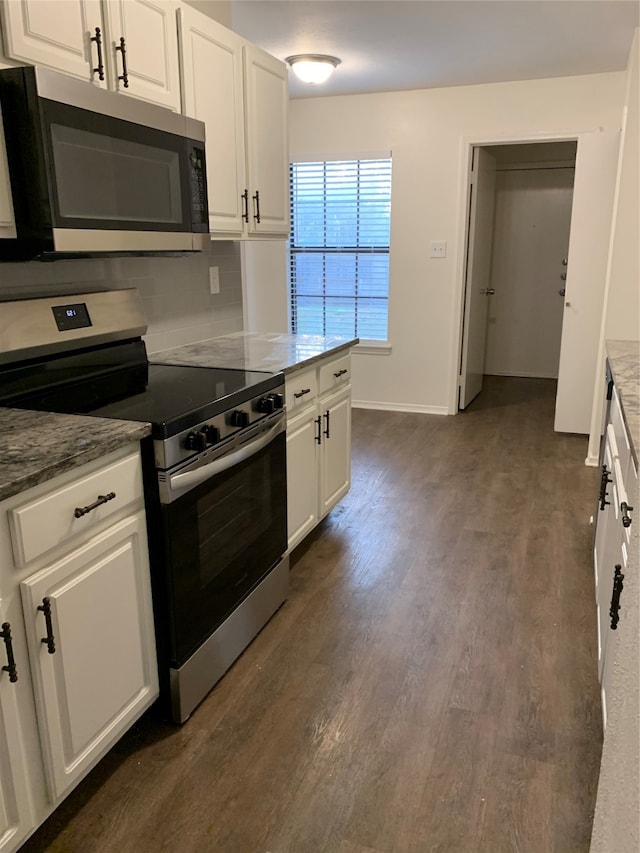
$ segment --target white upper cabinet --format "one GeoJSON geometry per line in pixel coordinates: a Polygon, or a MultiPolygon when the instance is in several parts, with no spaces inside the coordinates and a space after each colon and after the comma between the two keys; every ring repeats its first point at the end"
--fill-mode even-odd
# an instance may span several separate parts
{"type": "Polygon", "coordinates": [[[180,89],[177,38],[175,16],[180,0],[12,0],[1,4],[6,56],[22,63],[44,65],[104,87],[129,94],[176,111],[180,111],[180,89]],[[124,62],[128,73],[128,86],[124,86],[124,62]],[[124,54],[121,50],[124,37],[124,54]]]}
{"type": "Polygon", "coordinates": [[[248,186],[250,194],[249,231],[256,234],[274,234],[287,235],[289,231],[288,129],[287,125],[288,95],[288,83],[286,65],[253,45],[245,45],[245,96],[248,186]]]}
{"type": "Polygon", "coordinates": [[[89,40],[96,35],[95,29],[100,28],[100,36],[103,40],[103,29],[101,0],[10,0],[2,4],[5,46],[6,55],[10,58],[28,64],[46,65],[77,77],[99,83],[97,74],[93,74],[93,66],[98,67],[98,53],[96,45],[89,40]]]}
{"type": "Polygon", "coordinates": [[[183,5],[178,12],[183,111],[205,123],[210,230],[214,236],[227,238],[287,236],[289,229],[288,153],[287,128],[288,91],[286,66],[279,60],[250,44],[236,34],[204,15],[183,5]]]}
{"type": "Polygon", "coordinates": [[[180,112],[180,88],[176,12],[180,4],[178,0],[104,0],[105,25],[111,59],[108,64],[109,86],[116,91],[128,93],[145,100],[180,112]],[[120,49],[121,39],[125,39],[125,57],[120,49]],[[127,78],[125,87],[123,59],[126,63],[127,78]]]}
{"type": "Polygon", "coordinates": [[[210,230],[220,234],[241,235],[244,229],[243,216],[245,210],[243,193],[246,186],[245,167],[243,92],[243,39],[217,22],[184,5],[178,12],[183,112],[204,122],[206,126],[206,151],[210,230]]]}

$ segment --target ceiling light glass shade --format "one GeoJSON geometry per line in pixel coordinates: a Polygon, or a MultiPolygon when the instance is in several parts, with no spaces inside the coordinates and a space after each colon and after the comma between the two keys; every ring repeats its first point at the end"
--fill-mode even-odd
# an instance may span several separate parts
{"type": "Polygon", "coordinates": [[[331,75],[341,60],[333,56],[312,54],[303,54],[286,57],[285,62],[289,64],[298,78],[304,82],[315,85],[324,83],[331,75]]]}

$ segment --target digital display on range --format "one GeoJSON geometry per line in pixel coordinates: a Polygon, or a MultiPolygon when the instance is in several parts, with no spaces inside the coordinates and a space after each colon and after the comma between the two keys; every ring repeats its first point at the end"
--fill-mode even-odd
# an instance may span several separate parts
{"type": "Polygon", "coordinates": [[[87,307],[85,303],[78,303],[51,307],[58,330],[63,331],[88,327],[92,326],[87,307]]]}

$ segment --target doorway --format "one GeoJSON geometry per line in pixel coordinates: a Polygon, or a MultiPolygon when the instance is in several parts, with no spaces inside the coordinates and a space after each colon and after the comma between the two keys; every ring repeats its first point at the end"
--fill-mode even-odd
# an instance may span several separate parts
{"type": "Polygon", "coordinates": [[[495,375],[557,379],[564,308],[564,285],[566,277],[577,142],[571,141],[500,145],[474,147],[471,178],[465,307],[464,312],[459,409],[464,409],[481,390],[483,375],[495,375]]]}

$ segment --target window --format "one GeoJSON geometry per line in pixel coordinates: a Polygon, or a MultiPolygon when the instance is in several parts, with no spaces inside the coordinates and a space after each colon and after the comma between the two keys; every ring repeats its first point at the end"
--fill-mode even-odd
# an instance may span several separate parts
{"type": "Polygon", "coordinates": [[[291,332],[299,334],[314,334],[327,336],[358,337],[363,340],[387,341],[391,180],[391,159],[364,160],[295,163],[291,165],[291,205],[292,217],[289,266],[291,309],[291,332]]]}

